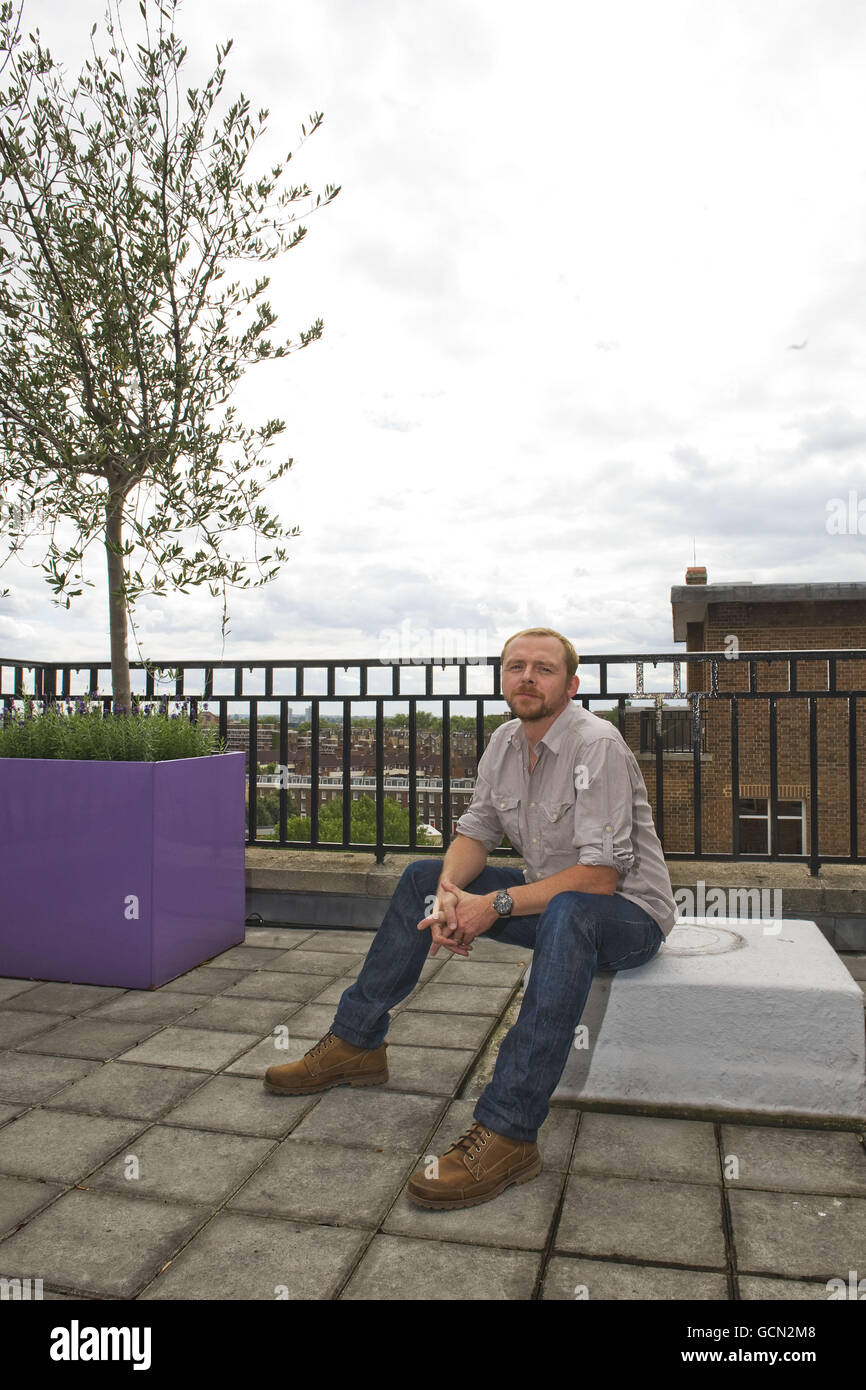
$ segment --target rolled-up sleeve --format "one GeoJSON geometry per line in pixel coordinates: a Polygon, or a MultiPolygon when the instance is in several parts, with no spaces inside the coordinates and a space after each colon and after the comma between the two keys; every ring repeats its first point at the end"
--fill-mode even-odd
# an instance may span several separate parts
{"type": "Polygon", "coordinates": [[[490,851],[497,848],[502,841],[504,830],[493,800],[491,785],[484,773],[485,754],[479,762],[476,783],[470,805],[456,822],[456,833],[481,842],[490,851]]]}
{"type": "Polygon", "coordinates": [[[574,844],[579,853],[578,864],[614,867],[621,876],[630,869],[635,861],[632,840],[632,784],[624,750],[613,739],[598,739],[585,749],[574,769],[575,787],[574,844]]]}

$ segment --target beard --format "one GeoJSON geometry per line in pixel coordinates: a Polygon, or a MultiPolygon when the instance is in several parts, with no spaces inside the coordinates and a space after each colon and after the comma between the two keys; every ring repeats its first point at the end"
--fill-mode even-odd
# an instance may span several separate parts
{"type": "Polygon", "coordinates": [[[559,699],[546,699],[543,695],[535,694],[530,697],[516,693],[506,700],[512,715],[524,722],[536,722],[556,715],[563,707],[563,701],[566,696],[566,687],[564,686],[559,699]]]}

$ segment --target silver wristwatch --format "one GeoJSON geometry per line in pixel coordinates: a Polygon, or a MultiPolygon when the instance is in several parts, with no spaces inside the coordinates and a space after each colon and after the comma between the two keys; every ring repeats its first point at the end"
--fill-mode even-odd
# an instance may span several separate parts
{"type": "Polygon", "coordinates": [[[498,891],[493,902],[493,906],[497,913],[502,917],[507,917],[511,915],[514,907],[514,901],[508,892],[504,889],[498,891]]]}

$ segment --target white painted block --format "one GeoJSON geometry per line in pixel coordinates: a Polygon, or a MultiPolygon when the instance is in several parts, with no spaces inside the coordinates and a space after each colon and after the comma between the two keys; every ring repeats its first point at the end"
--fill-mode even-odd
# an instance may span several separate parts
{"type": "Polygon", "coordinates": [[[811,1117],[820,1122],[866,1119],[864,1016],[861,991],[815,923],[806,920],[686,918],[680,918],[653,960],[640,968],[596,974],[582,1018],[588,1045],[573,1047],[552,1101],[593,1101],[639,1107],[684,1107],[781,1118],[811,1117]]]}

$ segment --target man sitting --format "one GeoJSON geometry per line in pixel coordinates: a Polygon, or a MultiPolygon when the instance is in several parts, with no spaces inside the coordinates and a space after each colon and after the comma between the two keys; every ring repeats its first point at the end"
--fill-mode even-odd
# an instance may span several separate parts
{"type": "Polygon", "coordinates": [[[502,652],[501,691],[515,719],[496,728],[479,763],[474,795],[443,860],[421,859],[405,869],[357,980],[342,994],[331,1029],[300,1061],[268,1068],[264,1085],[284,1095],[307,1094],[341,1084],[374,1085],[388,1080],[385,1040],[392,1008],[414,989],[426,958],[443,947],[467,957],[478,935],[533,950],[532,967],[518,1018],[501,1043],[493,1077],[475,1104],[474,1123],[437,1161],[412,1175],[406,1196],[424,1207],[444,1210],[471,1206],[494,1198],[510,1185],[530,1180],[542,1170],[536,1135],[548,1113],[550,1098],[562,1074],[595,972],[633,968],[653,959],[678,915],[638,762],[615,727],[572,702],[579,687],[576,650],[564,636],[547,628],[532,628],[510,637],[502,652]],[[527,869],[486,866],[489,853],[500,845],[504,834],[523,857],[527,869]]]}

